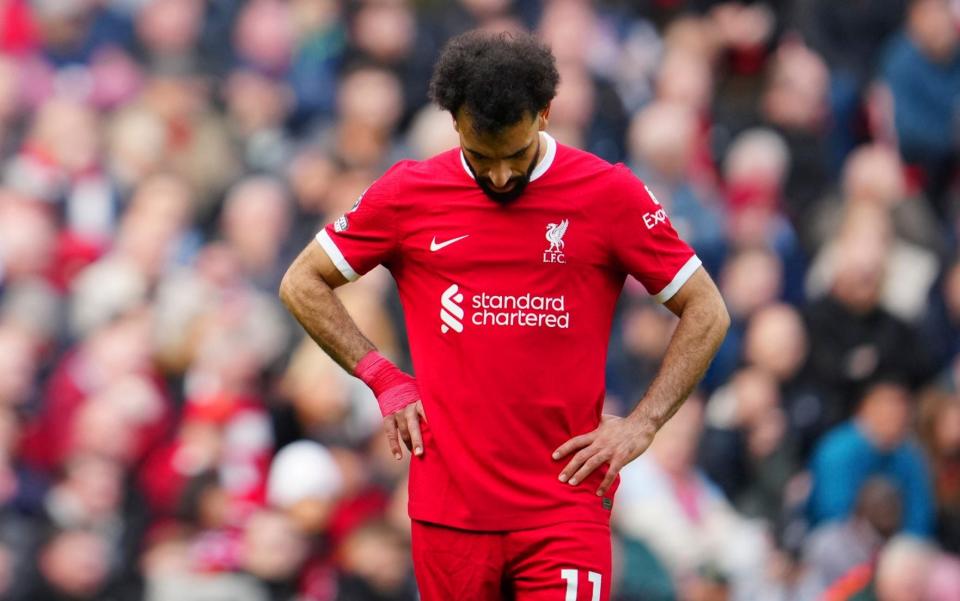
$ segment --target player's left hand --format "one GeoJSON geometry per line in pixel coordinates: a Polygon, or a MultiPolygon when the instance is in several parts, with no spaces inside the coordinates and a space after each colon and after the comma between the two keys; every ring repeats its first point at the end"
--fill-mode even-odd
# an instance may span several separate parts
{"type": "Polygon", "coordinates": [[[582,482],[596,469],[605,463],[609,464],[609,468],[597,492],[597,496],[602,496],[612,484],[621,469],[644,452],[652,442],[656,430],[651,424],[642,422],[634,418],[623,418],[611,415],[602,415],[600,426],[591,432],[573,437],[558,448],[552,455],[554,460],[559,460],[573,452],[577,451],[560,473],[559,480],[574,485],[582,482]]]}

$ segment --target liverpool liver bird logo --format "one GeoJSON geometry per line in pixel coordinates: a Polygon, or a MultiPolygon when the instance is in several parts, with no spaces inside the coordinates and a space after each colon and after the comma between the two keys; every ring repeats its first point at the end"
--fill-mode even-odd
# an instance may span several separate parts
{"type": "Polygon", "coordinates": [[[559,224],[553,223],[548,224],[545,238],[551,244],[547,252],[562,252],[564,245],[563,237],[568,227],[568,220],[564,219],[559,224]]]}

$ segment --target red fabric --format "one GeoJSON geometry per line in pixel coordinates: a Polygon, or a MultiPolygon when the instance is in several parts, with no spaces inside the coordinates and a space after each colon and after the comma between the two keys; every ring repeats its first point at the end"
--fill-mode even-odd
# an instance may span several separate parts
{"type": "Polygon", "coordinates": [[[526,601],[606,601],[610,596],[611,568],[611,538],[609,525],[586,522],[573,522],[513,532],[470,532],[414,521],[412,525],[412,551],[415,573],[422,601],[484,601],[501,598],[501,582],[506,581],[515,593],[509,597],[526,601]]]}
{"type": "Polygon", "coordinates": [[[459,151],[450,151],[423,162],[402,161],[368,189],[355,209],[318,234],[318,239],[347,278],[384,263],[395,276],[404,310],[415,372],[427,422],[423,425],[424,455],[411,460],[410,517],[449,526],[477,530],[504,530],[536,527],[566,521],[608,522],[609,514],[595,494],[605,471],[598,470],[576,487],[557,481],[564,462],[552,460],[552,452],[567,439],[597,428],[603,407],[605,359],[614,309],[627,274],[635,275],[652,294],[677,288],[699,264],[692,250],[678,238],[662,208],[626,167],[610,165],[595,156],[558,144],[551,163],[549,138],[546,157],[519,200],[505,208],[486,198],[462,163],[459,151]]]}
{"type": "Polygon", "coordinates": [[[63,231],[58,235],[56,250],[56,257],[51,277],[53,284],[60,290],[64,292],[68,291],[73,280],[84,268],[92,264],[104,254],[108,247],[107,241],[99,241],[78,235],[69,231],[63,231]]]}
{"type": "Polygon", "coordinates": [[[337,574],[333,563],[327,554],[318,554],[309,558],[300,573],[298,588],[299,599],[306,601],[335,601],[337,594],[337,574]]]}
{"type": "Polygon", "coordinates": [[[178,442],[171,442],[152,453],[137,472],[139,485],[149,506],[153,515],[164,517],[175,515],[187,478],[174,468],[174,459],[179,447],[178,442]]]}
{"type": "MultiPolygon", "coordinates": [[[[44,394],[41,412],[27,424],[24,436],[21,440],[21,455],[33,468],[49,471],[59,468],[72,451],[72,433],[74,419],[92,391],[87,389],[83,382],[85,357],[82,352],[69,352],[62,360],[51,376],[44,394]]],[[[135,435],[135,446],[131,460],[135,463],[142,459],[169,435],[173,424],[172,405],[160,374],[147,374],[147,379],[154,385],[164,401],[164,410],[157,418],[140,426],[135,435]]]]}
{"type": "Polygon", "coordinates": [[[403,372],[377,351],[371,351],[358,362],[355,371],[355,375],[370,387],[377,399],[380,406],[382,415],[386,416],[394,413],[418,401],[420,397],[414,378],[403,372]]]}
{"type": "Polygon", "coordinates": [[[727,200],[730,210],[735,211],[750,207],[760,207],[772,209],[777,209],[780,204],[780,190],[774,182],[752,181],[733,183],[727,189],[727,200]]]}
{"type": "MultiPolygon", "coordinates": [[[[218,463],[208,467],[221,473],[221,486],[229,497],[231,520],[241,522],[254,510],[265,505],[267,476],[274,449],[272,436],[262,437],[264,428],[269,429],[269,419],[260,401],[254,397],[225,395],[216,395],[199,400],[189,399],[185,408],[182,424],[201,423],[218,428],[223,444],[218,463]],[[223,474],[233,474],[224,479],[223,474]]],[[[152,453],[138,472],[140,485],[154,513],[162,516],[173,515],[182,496],[185,485],[196,473],[183,463],[184,443],[179,434],[177,438],[152,453]]]]}
{"type": "Polygon", "coordinates": [[[831,585],[827,591],[825,591],[822,597],[822,601],[848,601],[866,589],[869,585],[873,577],[874,573],[873,567],[867,563],[853,568],[831,585]]]}
{"type": "Polygon", "coordinates": [[[387,508],[390,499],[383,491],[377,488],[368,488],[347,499],[341,500],[334,510],[327,527],[327,533],[333,546],[340,543],[348,534],[358,527],[372,519],[376,519],[382,517],[387,508]]]}
{"type": "Polygon", "coordinates": [[[28,2],[24,0],[0,0],[0,51],[7,53],[17,54],[29,51],[37,47],[38,41],[36,26],[33,21],[28,2]]]}
{"type": "Polygon", "coordinates": [[[698,116],[697,129],[694,140],[692,153],[688,170],[688,178],[694,186],[711,190],[716,189],[721,183],[721,179],[716,167],[713,149],[714,124],[709,113],[704,113],[698,116]]]}

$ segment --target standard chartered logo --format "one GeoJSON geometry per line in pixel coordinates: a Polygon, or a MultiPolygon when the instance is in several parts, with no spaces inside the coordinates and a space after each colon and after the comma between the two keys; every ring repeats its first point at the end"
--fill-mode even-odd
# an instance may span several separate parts
{"type": "Polygon", "coordinates": [[[455,283],[442,293],[440,315],[442,323],[441,332],[446,333],[452,330],[458,333],[463,332],[465,322],[478,326],[541,327],[567,329],[570,325],[570,312],[566,309],[565,296],[543,296],[530,293],[519,295],[510,295],[490,294],[483,292],[473,295],[468,303],[464,303],[464,295],[455,283]],[[472,314],[467,318],[464,304],[472,310],[472,314]]]}
{"type": "Polygon", "coordinates": [[[440,315],[442,322],[441,329],[442,333],[446,333],[451,329],[461,334],[463,330],[463,323],[464,311],[460,304],[463,300],[463,294],[459,293],[459,289],[457,285],[453,284],[442,293],[440,315]]]}

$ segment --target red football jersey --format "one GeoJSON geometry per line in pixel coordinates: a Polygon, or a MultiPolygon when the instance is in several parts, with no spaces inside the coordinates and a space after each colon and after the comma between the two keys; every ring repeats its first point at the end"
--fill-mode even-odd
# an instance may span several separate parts
{"type": "Polygon", "coordinates": [[[604,474],[599,470],[574,487],[556,479],[568,458],[554,462],[551,453],[567,439],[598,427],[605,391],[605,361],[614,308],[627,274],[632,274],[661,302],[669,299],[700,266],[699,258],[677,235],[659,204],[626,166],[609,164],[594,155],[561,145],[542,133],[547,149],[521,198],[504,207],[486,197],[474,180],[458,148],[421,162],[405,161],[396,164],[364,193],[351,211],[321,231],[316,239],[347,279],[353,280],[382,262],[397,281],[404,312],[414,368],[425,411],[424,456],[412,459],[409,510],[412,518],[458,528],[478,530],[516,530],[572,520],[608,521],[614,486],[603,500],[595,494],[604,474]]]}

